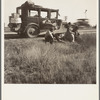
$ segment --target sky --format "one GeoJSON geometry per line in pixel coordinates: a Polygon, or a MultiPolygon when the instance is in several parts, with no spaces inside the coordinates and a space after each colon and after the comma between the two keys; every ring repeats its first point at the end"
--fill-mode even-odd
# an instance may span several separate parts
{"type": "MultiPolygon", "coordinates": [[[[89,20],[89,23],[92,25],[96,25],[97,23],[97,0],[30,0],[33,1],[36,5],[40,5],[47,8],[59,9],[60,17],[58,18],[62,18],[60,19],[64,20],[64,16],[67,16],[67,22],[77,22],[75,21],[79,18],[85,18],[85,10],[87,10],[86,15],[86,16],[89,20]]],[[[4,20],[5,26],[7,26],[9,22],[9,16],[11,16],[11,13],[16,13],[16,7],[17,7],[24,3],[27,0],[4,0],[3,6],[4,16],[4,20]]]]}

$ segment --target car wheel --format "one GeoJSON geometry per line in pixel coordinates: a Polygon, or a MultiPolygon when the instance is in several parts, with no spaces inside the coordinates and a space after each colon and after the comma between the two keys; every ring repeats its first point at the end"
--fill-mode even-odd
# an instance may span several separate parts
{"type": "Polygon", "coordinates": [[[39,29],[35,26],[31,25],[33,26],[29,26],[26,31],[26,36],[30,38],[37,37],[39,33],[39,29]]]}

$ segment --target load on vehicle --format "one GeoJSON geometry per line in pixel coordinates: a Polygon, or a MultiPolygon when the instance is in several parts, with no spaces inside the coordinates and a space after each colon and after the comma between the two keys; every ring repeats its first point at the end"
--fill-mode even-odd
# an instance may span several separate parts
{"type": "Polygon", "coordinates": [[[59,13],[59,9],[52,9],[41,7],[43,6],[36,5],[33,3],[29,4],[31,3],[27,3],[29,2],[27,1],[19,7],[16,8],[16,13],[12,13],[12,16],[9,17],[9,24],[8,26],[10,27],[11,31],[17,32],[20,36],[32,37],[36,36],[42,31],[44,31],[52,27],[56,28],[54,29],[59,29],[61,25],[62,21],[61,19],[58,19],[59,13]]]}

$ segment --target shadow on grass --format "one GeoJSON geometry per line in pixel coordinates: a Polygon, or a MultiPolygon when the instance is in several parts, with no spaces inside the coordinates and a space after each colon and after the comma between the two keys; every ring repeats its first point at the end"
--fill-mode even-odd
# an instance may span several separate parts
{"type": "Polygon", "coordinates": [[[4,39],[15,39],[24,38],[26,37],[22,37],[17,34],[4,34],[4,39]]]}
{"type": "MultiPolygon", "coordinates": [[[[26,38],[28,37],[17,35],[19,34],[15,34],[11,33],[13,34],[9,33],[8,34],[4,34],[4,39],[17,39],[26,38]]],[[[45,35],[40,35],[36,37],[35,38],[45,37],[43,36],[45,35]]]]}

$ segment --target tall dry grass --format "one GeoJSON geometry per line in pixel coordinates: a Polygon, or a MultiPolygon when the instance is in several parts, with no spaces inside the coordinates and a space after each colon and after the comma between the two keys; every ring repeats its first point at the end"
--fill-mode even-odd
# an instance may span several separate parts
{"type": "Polygon", "coordinates": [[[5,49],[4,70],[5,73],[4,74],[5,83],[27,83],[31,84],[35,83],[42,84],[95,84],[96,82],[96,38],[95,34],[85,34],[81,36],[81,39],[78,39],[77,43],[72,43],[68,42],[64,43],[58,43],[56,42],[52,45],[48,43],[46,44],[42,41],[38,39],[20,39],[6,40],[5,43],[5,49]]]}

